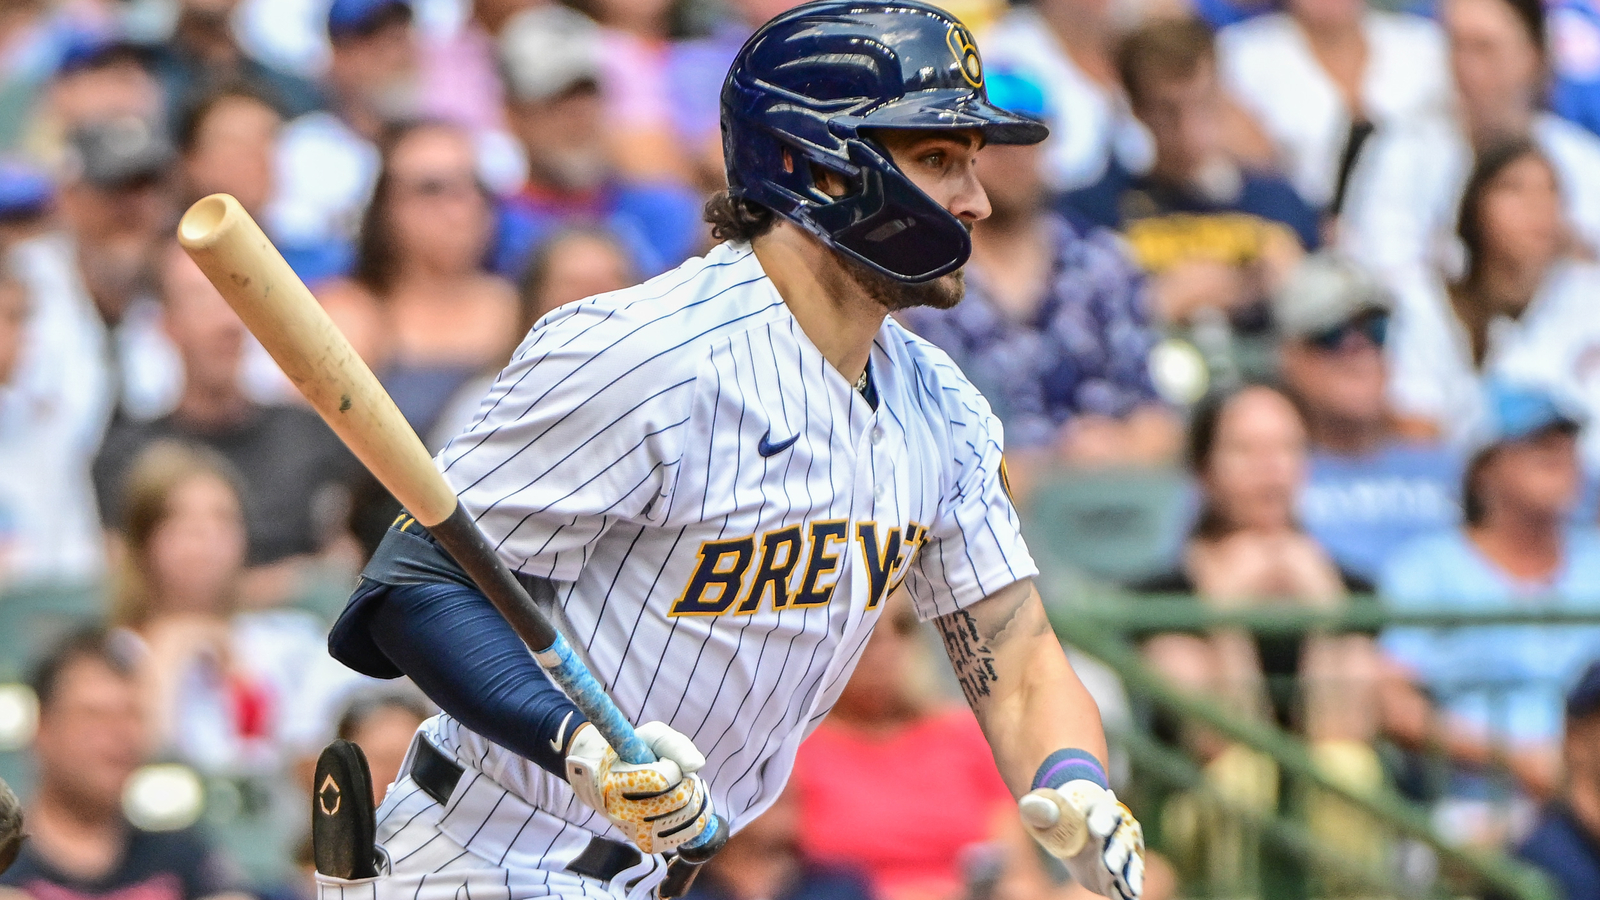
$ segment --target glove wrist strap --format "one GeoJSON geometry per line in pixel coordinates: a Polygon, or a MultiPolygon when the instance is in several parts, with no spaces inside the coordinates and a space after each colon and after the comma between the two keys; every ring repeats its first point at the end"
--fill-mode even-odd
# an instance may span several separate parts
{"type": "Polygon", "coordinates": [[[1056,751],[1046,758],[1039,768],[1032,782],[1032,788],[1058,788],[1071,780],[1087,780],[1103,788],[1110,788],[1104,767],[1094,756],[1085,751],[1073,747],[1056,751]]]}

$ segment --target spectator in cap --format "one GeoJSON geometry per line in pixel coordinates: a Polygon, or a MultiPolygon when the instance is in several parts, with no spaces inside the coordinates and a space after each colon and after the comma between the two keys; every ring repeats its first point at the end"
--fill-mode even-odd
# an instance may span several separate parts
{"type": "Polygon", "coordinates": [[[1560,887],[1562,896],[1570,899],[1600,897],[1600,662],[1592,662],[1566,696],[1562,756],[1566,776],[1560,797],[1546,805],[1533,829],[1515,850],[1518,857],[1542,869],[1560,887]]]}
{"type": "Polygon", "coordinates": [[[1388,553],[1420,534],[1452,526],[1459,521],[1460,462],[1453,453],[1434,440],[1409,437],[1387,404],[1388,366],[1384,353],[1392,304],[1388,291],[1347,258],[1322,251],[1303,260],[1274,299],[1273,314],[1281,341],[1280,370],[1284,386],[1299,406],[1306,422],[1310,449],[1308,480],[1300,500],[1301,523],[1342,568],[1375,580],[1388,553]]]}
{"type": "Polygon", "coordinates": [[[500,36],[499,51],[507,86],[507,120],[528,159],[528,183],[502,206],[499,241],[494,253],[495,269],[510,276],[521,272],[529,251],[543,236],[564,225],[596,222],[610,227],[627,244],[638,270],[651,275],[682,262],[706,240],[699,218],[699,197],[678,183],[637,181],[618,171],[613,159],[600,85],[605,51],[599,28],[585,16],[561,5],[550,5],[521,13],[508,23],[500,36]]]}
{"type": "MultiPolygon", "coordinates": [[[[1574,402],[1591,422],[1600,411],[1600,317],[1594,314],[1593,299],[1600,294],[1600,268],[1581,254],[1571,238],[1553,164],[1533,142],[1517,139],[1481,152],[1463,193],[1456,227],[1464,252],[1462,271],[1453,278],[1422,270],[1393,282],[1398,300],[1391,354],[1394,364],[1391,397],[1400,414],[1430,423],[1452,445],[1467,449],[1492,432],[1492,415],[1485,385],[1494,378],[1534,385],[1574,402]]],[[[1600,429],[1587,428],[1580,443],[1586,466],[1600,471],[1600,429]]]]}
{"type": "Polygon", "coordinates": [[[131,823],[123,812],[124,789],[148,753],[148,721],[140,701],[134,665],[122,643],[102,633],[86,632],[72,636],[49,651],[32,676],[30,685],[39,703],[38,727],[30,750],[38,782],[26,810],[28,837],[14,865],[0,876],[0,894],[43,900],[118,896],[159,900],[244,899],[235,867],[192,828],[170,831],[147,830],[131,823]]]}
{"type": "MultiPolygon", "coordinates": [[[[1157,314],[1165,321],[1180,325],[1232,322],[1235,330],[1259,336],[1266,326],[1265,300],[1306,250],[1318,245],[1318,217],[1285,180],[1275,174],[1239,165],[1226,144],[1227,102],[1220,79],[1212,36],[1205,24],[1190,19],[1157,19],[1135,28],[1119,45],[1114,59],[1133,110],[1154,139],[1154,160],[1142,175],[1114,165],[1096,185],[1064,197],[1065,208],[1125,234],[1135,259],[1153,276],[1151,290],[1157,314]]],[[[1202,346],[1208,354],[1220,349],[1202,346]]]]}
{"type": "Polygon", "coordinates": [[[1452,232],[1453,219],[1476,154],[1512,137],[1526,138],[1539,147],[1554,167],[1564,206],[1572,219],[1576,238],[1591,251],[1600,247],[1600,137],[1544,109],[1550,77],[1545,8],[1542,0],[1445,0],[1438,10],[1448,41],[1457,103],[1451,108],[1375,135],[1353,172],[1349,198],[1339,229],[1340,243],[1375,271],[1386,273],[1418,266],[1447,267],[1458,257],[1452,232]]]}
{"type": "Polygon", "coordinates": [[[279,238],[304,246],[353,242],[380,168],[378,144],[388,126],[414,118],[419,104],[418,47],[412,7],[408,0],[337,0],[328,9],[327,30],[332,52],[325,78],[329,101],[328,109],[299,117],[288,124],[281,138],[277,164],[278,195],[269,208],[269,218],[277,224],[279,238]]]}
{"type": "Polygon", "coordinates": [[[61,159],[70,133],[88,124],[126,117],[157,123],[158,130],[164,127],[166,113],[161,87],[152,70],[152,58],[145,48],[97,31],[77,31],[64,46],[47,81],[35,88],[27,115],[19,115],[13,127],[18,129],[19,150],[38,160],[56,164],[61,159]]]}
{"type": "MultiPolygon", "coordinates": [[[[903,322],[943,349],[979,383],[1006,427],[1009,466],[1019,488],[1027,481],[1026,465],[1157,465],[1175,458],[1182,431],[1173,410],[1159,397],[1150,377],[1149,355],[1159,338],[1150,321],[1146,280],[1113,233],[1097,226],[1077,226],[1047,208],[1039,145],[987,147],[976,165],[993,212],[973,229],[973,253],[966,270],[968,293],[962,303],[946,311],[923,308],[904,311],[903,322]]],[[[1023,76],[991,69],[986,77],[989,97],[1004,109],[1037,117],[1043,112],[1043,90],[1023,76]]]]}
{"type": "Polygon", "coordinates": [[[295,117],[322,107],[325,101],[315,85],[299,76],[278,69],[252,57],[241,45],[233,26],[233,15],[240,0],[178,0],[176,21],[170,38],[152,47],[155,70],[163,86],[169,122],[176,122],[182,109],[193,102],[194,98],[224,84],[244,82],[271,99],[286,117],[295,117]]]}
{"type": "MultiPolygon", "coordinates": [[[[1380,594],[1394,609],[1539,610],[1600,611],[1600,530],[1569,523],[1581,486],[1576,437],[1582,419],[1541,388],[1496,381],[1488,390],[1491,436],[1467,463],[1463,486],[1464,526],[1416,539],[1390,557],[1380,582],[1380,594]]],[[[1534,796],[1547,797],[1555,788],[1561,725],[1560,693],[1600,651],[1600,626],[1488,626],[1448,629],[1392,628],[1382,633],[1381,646],[1402,668],[1387,703],[1389,732],[1408,747],[1440,745],[1459,763],[1472,768],[1489,764],[1500,750],[1510,755],[1512,773],[1534,796]]],[[[1481,778],[1463,775],[1453,780],[1449,792],[1465,816],[1486,827],[1504,813],[1464,799],[1483,791],[1481,778]]],[[[1456,838],[1497,837],[1469,831],[1456,838]]]]}

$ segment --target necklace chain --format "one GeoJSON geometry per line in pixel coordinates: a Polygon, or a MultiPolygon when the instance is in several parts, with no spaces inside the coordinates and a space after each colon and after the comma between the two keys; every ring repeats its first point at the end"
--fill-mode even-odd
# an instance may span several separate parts
{"type": "Polygon", "coordinates": [[[858,392],[865,392],[868,385],[868,370],[864,369],[860,376],[855,383],[855,390],[858,392]]]}

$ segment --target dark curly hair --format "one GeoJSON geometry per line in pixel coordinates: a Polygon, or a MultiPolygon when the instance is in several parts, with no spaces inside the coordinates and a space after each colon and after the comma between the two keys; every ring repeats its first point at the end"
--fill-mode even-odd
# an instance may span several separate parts
{"type": "Polygon", "coordinates": [[[772,210],[750,200],[734,197],[727,189],[716,193],[707,200],[703,213],[703,219],[712,226],[712,236],[720,241],[748,242],[767,233],[775,225],[776,217],[772,210]]]}

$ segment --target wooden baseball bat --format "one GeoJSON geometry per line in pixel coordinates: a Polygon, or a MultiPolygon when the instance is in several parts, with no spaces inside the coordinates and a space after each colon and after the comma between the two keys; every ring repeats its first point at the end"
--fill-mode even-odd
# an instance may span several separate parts
{"type": "MultiPolygon", "coordinates": [[[[380,383],[265,234],[233,196],[218,193],[199,200],[183,215],[178,227],[178,241],[306,399],[364,465],[437,540],[463,568],[533,652],[540,665],[590,720],[624,761],[637,764],[657,759],[591,673],[499,558],[435,466],[431,456],[380,383]]],[[[729,831],[720,818],[715,816],[699,837],[679,847],[678,855],[688,863],[701,863],[719,850],[729,831]]]]}
{"type": "Polygon", "coordinates": [[[1024,823],[1036,831],[1040,841],[1052,855],[1062,859],[1068,859],[1077,855],[1088,841],[1088,829],[1085,815],[1064,796],[1056,790],[1036,790],[1022,797],[1018,805],[1024,823]]]}

